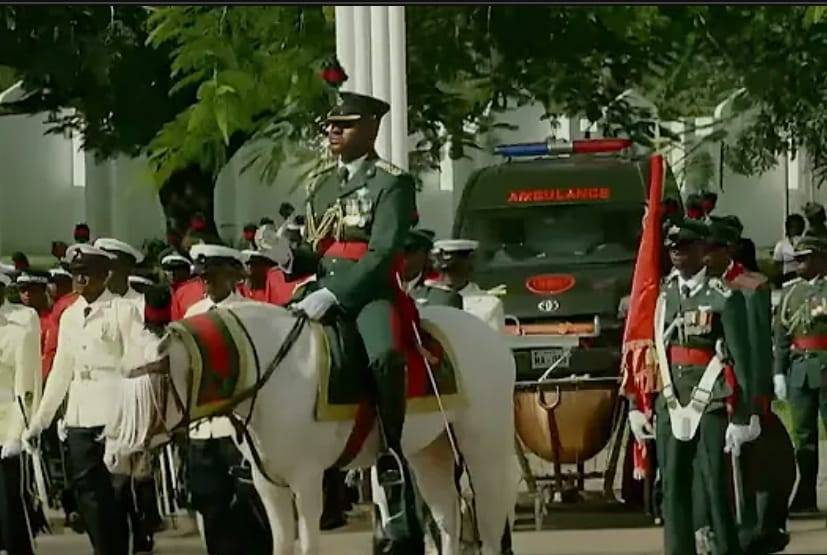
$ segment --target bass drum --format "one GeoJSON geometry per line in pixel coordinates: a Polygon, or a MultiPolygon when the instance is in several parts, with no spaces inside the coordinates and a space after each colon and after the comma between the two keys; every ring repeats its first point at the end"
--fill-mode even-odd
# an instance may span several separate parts
{"type": "Polygon", "coordinates": [[[589,380],[576,380],[568,383],[564,380],[552,380],[548,382],[518,383],[515,392],[515,425],[519,438],[529,451],[547,461],[562,464],[573,464],[585,462],[599,453],[607,444],[611,436],[613,421],[618,401],[617,379],[593,379],[589,380]]]}

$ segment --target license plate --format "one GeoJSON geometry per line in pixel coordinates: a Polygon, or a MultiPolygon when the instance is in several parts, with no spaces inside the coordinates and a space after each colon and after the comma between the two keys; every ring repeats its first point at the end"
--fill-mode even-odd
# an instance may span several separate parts
{"type": "Polygon", "coordinates": [[[556,365],[557,368],[569,366],[571,353],[567,350],[559,349],[544,349],[540,350],[531,350],[532,369],[546,369],[556,365]]]}

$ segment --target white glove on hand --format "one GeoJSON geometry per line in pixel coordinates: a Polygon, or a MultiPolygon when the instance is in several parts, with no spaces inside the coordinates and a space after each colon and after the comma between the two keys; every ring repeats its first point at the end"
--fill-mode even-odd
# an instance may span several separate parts
{"type": "Polygon", "coordinates": [[[725,445],[724,452],[731,453],[736,457],[740,455],[741,446],[750,441],[751,433],[749,425],[741,425],[730,423],[727,428],[725,434],[725,445]]]}
{"type": "Polygon", "coordinates": [[[628,417],[632,433],[637,441],[642,442],[653,439],[655,438],[653,426],[649,419],[642,411],[636,410],[629,411],[628,417]]]}
{"type": "Polygon", "coordinates": [[[748,442],[756,440],[760,435],[762,430],[760,423],[760,419],[758,415],[752,415],[750,419],[749,430],[750,434],[747,440],[748,442]]]}
{"type": "Polygon", "coordinates": [[[68,438],[68,433],[66,424],[64,419],[62,418],[57,421],[57,436],[61,442],[65,442],[68,438]]]}
{"type": "MultiPolygon", "coordinates": [[[[34,444],[41,434],[43,429],[39,425],[32,423],[29,428],[24,431],[21,438],[23,447],[25,448],[27,452],[32,453],[37,450],[34,444]]],[[[5,451],[5,444],[4,449],[5,451]]]]}
{"type": "Polygon", "coordinates": [[[267,224],[259,228],[256,232],[254,239],[258,251],[263,253],[272,258],[278,265],[280,269],[286,272],[290,271],[293,259],[293,254],[288,240],[282,237],[271,225],[267,224]]]}
{"type": "Polygon", "coordinates": [[[21,440],[16,439],[12,439],[7,441],[3,443],[2,449],[0,452],[0,459],[5,459],[13,457],[20,455],[22,448],[22,444],[21,440]]]}
{"type": "Polygon", "coordinates": [[[326,288],[324,288],[311,293],[297,304],[293,305],[296,310],[304,312],[311,320],[318,320],[324,316],[329,309],[338,303],[336,296],[326,288]]]}
{"type": "Polygon", "coordinates": [[[777,374],[773,376],[773,380],[775,396],[780,400],[785,401],[787,400],[787,385],[786,376],[782,374],[777,374]]]}

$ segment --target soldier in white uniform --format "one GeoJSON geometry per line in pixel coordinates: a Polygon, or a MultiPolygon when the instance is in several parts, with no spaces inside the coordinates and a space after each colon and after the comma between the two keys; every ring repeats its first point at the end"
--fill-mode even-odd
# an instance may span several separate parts
{"type": "Polygon", "coordinates": [[[103,461],[104,447],[102,431],[114,414],[114,404],[119,397],[118,388],[126,369],[125,361],[134,360],[133,351],[143,352],[148,342],[154,338],[144,330],[142,320],[133,302],[125,301],[106,289],[114,255],[87,244],[75,244],[67,250],[67,257],[78,299],[61,314],[57,351],[42,401],[23,436],[24,441],[29,442],[38,437],[51,423],[58,409],[68,395],[64,420],[66,425],[70,472],[80,512],[85,522],[95,555],[125,555],[128,551],[128,534],[125,515],[117,499],[110,474],[103,461]]]}
{"type": "MultiPolygon", "coordinates": [[[[157,508],[156,489],[154,478],[151,472],[152,465],[149,453],[144,453],[144,464],[138,466],[147,469],[146,473],[134,477],[132,484],[129,476],[116,474],[114,483],[117,495],[128,517],[133,540],[132,545],[132,552],[137,555],[152,552],[154,547],[153,531],[162,525],[161,518],[157,508]]],[[[143,261],[144,257],[143,253],[126,242],[110,237],[96,239],[93,246],[115,256],[107,286],[110,292],[134,304],[143,322],[145,305],[144,294],[133,288],[132,275],[135,266],[143,261]]],[[[141,358],[143,353],[136,353],[140,360],[128,360],[127,366],[134,367],[144,362],[141,358]]]]}
{"type": "Polygon", "coordinates": [[[121,297],[134,303],[142,318],[145,304],[144,296],[130,286],[129,279],[135,266],[143,261],[144,257],[142,252],[125,242],[112,238],[100,238],[95,241],[94,246],[115,256],[112,265],[111,274],[107,283],[108,290],[121,297]]]}
{"type": "Polygon", "coordinates": [[[444,239],[435,242],[432,252],[439,275],[436,279],[427,279],[423,286],[414,291],[414,296],[420,305],[431,304],[453,306],[475,315],[496,330],[501,331],[505,325],[503,304],[498,295],[499,289],[488,291],[482,289],[470,279],[473,272],[473,257],[479,245],[477,241],[465,239],[444,239]]]}
{"type": "MultiPolygon", "coordinates": [[[[227,416],[206,419],[192,425],[190,432],[190,450],[188,454],[189,478],[188,484],[192,497],[192,503],[203,519],[203,529],[209,555],[271,554],[270,532],[253,511],[261,508],[261,502],[252,488],[242,487],[234,472],[243,462],[243,458],[234,441],[235,429],[227,416]]],[[[240,303],[253,302],[240,295],[235,288],[244,278],[244,257],[240,251],[220,245],[199,244],[191,247],[190,254],[205,284],[207,296],[187,309],[185,318],[204,313],[217,306],[228,307],[240,303]]]]}
{"type": "Polygon", "coordinates": [[[31,555],[33,550],[26,518],[26,510],[21,493],[21,437],[25,426],[24,409],[29,418],[40,396],[40,337],[32,334],[31,329],[8,318],[9,311],[5,299],[5,288],[11,284],[11,279],[6,274],[0,274],[0,445],[0,543],[0,549],[11,555],[31,555]]]}

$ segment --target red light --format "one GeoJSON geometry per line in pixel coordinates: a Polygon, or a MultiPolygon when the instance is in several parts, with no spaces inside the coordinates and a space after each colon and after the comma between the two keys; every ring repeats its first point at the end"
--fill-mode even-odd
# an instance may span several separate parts
{"type": "Polygon", "coordinates": [[[595,139],[591,140],[577,140],[573,141],[573,145],[572,152],[576,154],[603,153],[619,151],[628,148],[632,145],[632,141],[628,139],[595,139]]]}
{"type": "Polygon", "coordinates": [[[561,294],[571,289],[576,283],[574,276],[566,274],[546,274],[531,277],[526,280],[526,286],[528,290],[537,295],[554,295],[561,294]]]}

